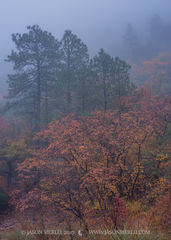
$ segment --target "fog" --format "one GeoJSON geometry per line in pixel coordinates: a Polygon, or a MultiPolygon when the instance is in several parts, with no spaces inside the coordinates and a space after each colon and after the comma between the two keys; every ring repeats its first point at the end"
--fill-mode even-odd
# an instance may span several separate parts
{"type": "Polygon", "coordinates": [[[139,32],[143,39],[147,34],[147,26],[151,18],[155,13],[159,14],[164,21],[169,22],[170,20],[171,0],[89,0],[28,0],[0,0],[0,27],[1,31],[0,52],[0,93],[4,92],[7,88],[5,83],[7,78],[7,73],[12,70],[9,64],[3,61],[11,51],[15,47],[12,42],[11,37],[11,33],[22,33],[26,32],[26,26],[36,24],[40,25],[41,28],[53,33],[53,35],[59,39],[62,37],[64,30],[69,29],[79,36],[87,45],[92,56],[102,47],[109,53],[114,56],[121,54],[121,43],[123,34],[126,24],[131,23],[139,32]]]}

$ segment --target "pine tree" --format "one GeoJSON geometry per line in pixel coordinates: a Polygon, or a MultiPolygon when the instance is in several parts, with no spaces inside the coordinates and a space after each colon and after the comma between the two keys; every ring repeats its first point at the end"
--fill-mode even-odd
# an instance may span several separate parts
{"type": "Polygon", "coordinates": [[[124,55],[126,58],[131,59],[135,61],[139,61],[141,56],[143,56],[142,47],[141,43],[138,36],[136,29],[130,24],[127,24],[125,30],[123,37],[123,45],[124,55]]]}
{"type": "Polygon", "coordinates": [[[9,87],[9,92],[10,106],[16,107],[16,113],[22,115],[25,119],[31,123],[31,128],[34,130],[39,130],[41,124],[44,124],[45,121],[48,122],[48,103],[50,96],[50,87],[55,85],[56,77],[56,72],[58,67],[60,63],[60,45],[58,41],[52,36],[52,34],[42,30],[37,24],[33,26],[28,26],[27,28],[29,32],[22,34],[13,34],[12,39],[16,46],[16,51],[12,50],[11,55],[9,55],[7,61],[14,63],[14,73],[9,75],[8,83],[9,87]]]}
{"type": "Polygon", "coordinates": [[[112,75],[113,60],[111,56],[106,53],[104,53],[106,52],[102,49],[101,48],[97,56],[94,57],[93,62],[93,68],[97,76],[97,84],[100,85],[100,90],[102,90],[102,92],[103,98],[102,96],[103,102],[103,109],[105,112],[108,108],[109,100],[109,92],[111,87],[112,79],[112,75]]]}
{"type": "Polygon", "coordinates": [[[72,95],[78,79],[80,73],[80,69],[82,69],[83,65],[87,64],[88,60],[88,53],[87,46],[74,34],[69,30],[66,30],[61,41],[61,43],[63,54],[63,79],[65,86],[66,91],[65,91],[67,106],[68,110],[71,109],[72,99],[72,95]]]}
{"type": "Polygon", "coordinates": [[[81,66],[78,72],[75,87],[75,95],[73,99],[74,102],[75,100],[74,104],[78,113],[85,114],[94,110],[97,109],[96,106],[97,101],[98,87],[96,83],[96,80],[94,72],[92,71],[92,67],[90,62],[84,64],[82,64],[82,68],[81,66]]]}
{"type": "Polygon", "coordinates": [[[99,87],[99,95],[103,101],[103,110],[105,111],[109,109],[115,108],[116,106],[119,107],[119,103],[122,97],[124,96],[128,96],[130,92],[134,89],[134,85],[130,82],[130,78],[129,74],[130,66],[124,61],[118,58],[118,57],[114,59],[102,49],[101,49],[98,54],[98,55],[94,57],[93,62],[93,68],[96,74],[97,78],[97,84],[99,87]]]}

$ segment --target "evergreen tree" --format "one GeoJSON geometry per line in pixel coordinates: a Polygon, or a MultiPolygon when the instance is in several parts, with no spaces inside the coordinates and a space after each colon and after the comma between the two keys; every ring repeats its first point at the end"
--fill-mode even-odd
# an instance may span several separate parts
{"type": "Polygon", "coordinates": [[[142,46],[139,39],[136,29],[130,24],[127,24],[125,30],[123,37],[123,43],[124,57],[135,61],[139,61],[143,54],[142,50],[142,46]]]}
{"type": "Polygon", "coordinates": [[[155,55],[161,50],[164,44],[165,40],[165,32],[164,23],[161,17],[157,14],[156,14],[151,18],[150,23],[150,32],[151,42],[151,46],[154,52],[152,53],[155,55]]]}
{"type": "Polygon", "coordinates": [[[97,109],[97,101],[98,87],[96,83],[96,80],[94,72],[92,71],[92,67],[90,62],[86,63],[88,64],[83,64],[80,68],[77,75],[78,77],[76,82],[75,91],[75,95],[73,101],[75,100],[74,104],[76,107],[78,113],[87,114],[85,113],[90,112],[96,109],[97,109]]]}
{"type": "MultiPolygon", "coordinates": [[[[101,49],[98,54],[98,55],[94,57],[93,62],[93,68],[95,72],[97,75],[97,85],[101,86],[100,87],[99,90],[100,92],[102,91],[103,107],[103,108],[105,112],[108,108],[109,100],[109,93],[112,83],[112,75],[113,60],[111,56],[106,53],[105,53],[103,49],[101,49]]],[[[101,96],[101,93],[100,94],[99,92],[100,96],[101,96]]]]}
{"type": "Polygon", "coordinates": [[[122,60],[118,57],[116,58],[115,58],[112,71],[113,83],[113,98],[115,101],[120,112],[121,110],[121,106],[120,106],[122,98],[129,95],[135,88],[134,84],[130,81],[130,76],[129,72],[130,68],[131,68],[129,64],[122,60]]]}
{"type": "Polygon", "coordinates": [[[8,80],[9,88],[9,92],[10,106],[16,106],[16,110],[17,114],[21,114],[25,118],[31,123],[31,128],[35,130],[39,130],[41,123],[48,122],[49,118],[48,107],[49,109],[48,103],[50,96],[50,89],[55,85],[56,79],[56,72],[58,67],[60,63],[60,45],[58,41],[52,36],[52,34],[42,30],[38,25],[36,25],[27,27],[29,33],[19,34],[13,34],[12,39],[16,46],[16,51],[12,51],[11,55],[9,55],[7,61],[14,63],[14,74],[10,74],[8,80]]]}
{"type": "Polygon", "coordinates": [[[68,110],[71,110],[72,102],[72,96],[74,93],[74,89],[76,85],[78,78],[80,79],[80,74],[81,70],[86,63],[87,65],[88,59],[88,50],[86,45],[74,34],[69,30],[65,31],[65,32],[61,41],[61,43],[63,54],[63,79],[65,86],[66,91],[65,91],[67,106],[68,110]]]}
{"type": "Polygon", "coordinates": [[[119,59],[118,57],[114,59],[109,55],[105,53],[103,49],[101,49],[97,56],[94,57],[93,62],[93,68],[96,74],[97,78],[97,84],[99,87],[99,95],[102,100],[103,98],[103,110],[105,111],[112,108],[119,107],[119,103],[122,97],[127,95],[134,89],[134,85],[130,82],[130,78],[129,74],[130,66],[124,61],[119,59]]]}

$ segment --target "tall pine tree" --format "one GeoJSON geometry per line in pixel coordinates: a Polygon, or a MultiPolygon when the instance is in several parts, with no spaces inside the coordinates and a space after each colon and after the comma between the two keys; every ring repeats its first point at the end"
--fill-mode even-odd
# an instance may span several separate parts
{"type": "Polygon", "coordinates": [[[66,30],[61,41],[61,43],[63,54],[63,79],[65,87],[65,94],[67,106],[68,111],[70,111],[72,107],[72,96],[74,93],[78,78],[80,78],[80,73],[84,66],[87,64],[89,56],[88,55],[88,50],[86,45],[74,34],[69,30],[66,30]]]}
{"type": "Polygon", "coordinates": [[[45,121],[48,122],[48,103],[50,95],[50,87],[55,86],[56,76],[56,72],[58,67],[60,63],[60,45],[58,41],[52,36],[52,34],[42,30],[38,25],[36,25],[27,27],[29,33],[19,34],[13,34],[12,39],[16,46],[16,50],[11,52],[11,55],[9,55],[7,61],[14,63],[14,73],[8,76],[9,92],[10,105],[16,107],[17,114],[20,114],[31,123],[31,128],[34,130],[39,130],[41,124],[44,124],[45,121]]]}

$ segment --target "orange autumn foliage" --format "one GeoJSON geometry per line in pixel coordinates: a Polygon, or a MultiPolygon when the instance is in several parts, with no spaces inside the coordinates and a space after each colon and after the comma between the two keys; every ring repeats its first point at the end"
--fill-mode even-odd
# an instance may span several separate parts
{"type": "Polygon", "coordinates": [[[99,217],[104,216],[105,211],[105,219],[111,219],[112,201],[113,197],[118,196],[124,199],[137,200],[147,196],[153,188],[160,180],[160,175],[165,167],[168,166],[168,158],[160,158],[161,164],[156,159],[163,154],[166,155],[169,153],[170,144],[169,140],[164,140],[165,150],[158,147],[160,136],[166,136],[171,126],[171,99],[167,96],[161,99],[150,97],[147,102],[143,97],[138,100],[136,95],[129,99],[127,112],[123,113],[119,116],[117,111],[97,112],[93,112],[90,116],[77,117],[72,114],[65,117],[60,120],[53,121],[46,130],[42,131],[35,136],[34,141],[34,146],[30,150],[31,157],[27,159],[18,165],[18,171],[20,180],[19,189],[13,193],[12,201],[18,210],[24,211],[30,208],[40,210],[45,215],[48,207],[54,207],[57,211],[77,220],[87,229],[89,220],[98,221],[99,217]],[[149,167],[145,165],[147,161],[151,164],[149,167]]]}

